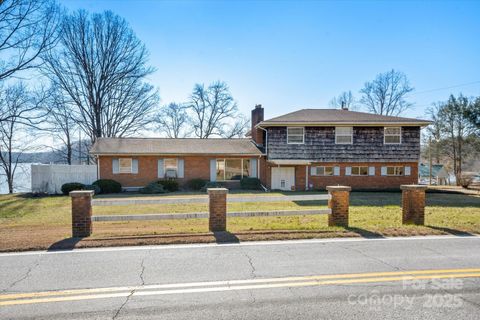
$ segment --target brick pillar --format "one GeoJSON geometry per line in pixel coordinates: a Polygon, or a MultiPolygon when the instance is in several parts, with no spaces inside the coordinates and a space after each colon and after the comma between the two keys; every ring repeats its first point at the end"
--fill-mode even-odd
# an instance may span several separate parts
{"type": "Polygon", "coordinates": [[[88,190],[82,190],[78,191],[74,191],[70,192],[72,203],[72,237],[87,237],[91,235],[92,231],[92,207],[91,202],[94,191],[88,190]]]}
{"type": "Polygon", "coordinates": [[[331,210],[331,213],[328,218],[328,226],[339,226],[348,227],[349,205],[349,194],[352,188],[348,186],[327,186],[326,188],[331,198],[328,202],[328,206],[331,210]]]}
{"type": "Polygon", "coordinates": [[[424,185],[401,185],[400,187],[402,191],[402,223],[407,224],[424,225],[425,199],[425,191],[428,187],[424,185]]]}
{"type": "Polygon", "coordinates": [[[227,197],[228,189],[224,188],[208,188],[209,202],[209,230],[214,232],[215,231],[226,231],[227,202],[227,197]]]}

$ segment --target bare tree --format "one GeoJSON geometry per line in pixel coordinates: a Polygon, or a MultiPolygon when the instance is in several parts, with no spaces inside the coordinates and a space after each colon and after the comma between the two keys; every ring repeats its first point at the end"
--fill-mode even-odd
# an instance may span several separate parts
{"type": "Polygon", "coordinates": [[[442,107],[442,103],[436,103],[431,107],[427,109],[427,114],[429,115],[432,122],[427,128],[427,134],[429,141],[428,148],[431,148],[430,152],[434,155],[435,161],[436,164],[440,164],[443,153],[442,150],[442,141],[444,134],[444,125],[440,117],[439,113],[442,107]]]}
{"type": "Polygon", "coordinates": [[[171,103],[160,108],[160,112],[156,115],[155,120],[156,126],[160,132],[165,134],[169,138],[183,138],[189,135],[187,126],[189,121],[188,116],[185,105],[175,103],[171,103]]]}
{"type": "Polygon", "coordinates": [[[79,126],[88,136],[93,143],[97,137],[122,137],[142,130],[153,120],[153,110],[159,101],[158,92],[150,85],[145,82],[146,77],[155,71],[152,67],[147,66],[148,53],[145,47],[136,36],[125,20],[109,11],[97,14],[89,14],[84,11],[78,11],[64,18],[61,30],[58,49],[48,51],[43,57],[46,63],[43,71],[62,91],[72,102],[76,108],[72,115],[79,126]]]}
{"type": "Polygon", "coordinates": [[[49,90],[43,107],[46,112],[46,116],[44,124],[44,129],[52,135],[55,140],[61,141],[60,148],[55,148],[55,151],[59,152],[64,161],[71,166],[72,163],[74,147],[74,134],[78,129],[78,128],[72,115],[73,106],[61,92],[61,91],[53,85],[49,90]]]}
{"type": "Polygon", "coordinates": [[[471,106],[473,102],[462,94],[457,97],[451,95],[448,101],[441,106],[438,111],[438,118],[441,123],[441,127],[446,140],[446,146],[445,151],[453,163],[453,169],[458,184],[462,177],[462,166],[466,159],[473,154],[478,138],[475,134],[475,128],[470,122],[466,114],[467,111],[471,106]]]}
{"type": "Polygon", "coordinates": [[[392,70],[384,73],[378,74],[374,80],[370,82],[366,82],[364,88],[359,91],[362,95],[360,102],[361,104],[365,105],[368,111],[376,114],[390,116],[398,116],[406,110],[410,108],[413,104],[406,100],[406,95],[412,91],[413,91],[406,76],[403,72],[396,71],[392,69],[392,70]]]}
{"type": "Polygon", "coordinates": [[[347,108],[349,110],[358,110],[358,104],[351,91],[344,91],[330,101],[329,105],[333,108],[339,109],[343,107],[347,108]]]}
{"type": "Polygon", "coordinates": [[[226,124],[222,130],[221,136],[225,138],[240,138],[245,137],[245,136],[247,132],[250,128],[250,119],[244,115],[240,114],[235,117],[233,124],[226,124]]]}
{"type": "Polygon", "coordinates": [[[27,150],[28,146],[27,140],[29,135],[26,129],[34,127],[38,124],[38,119],[36,115],[40,101],[37,102],[22,82],[8,87],[1,93],[4,98],[2,100],[5,105],[4,109],[6,113],[6,120],[0,122],[0,164],[5,174],[7,182],[9,193],[13,193],[14,189],[14,179],[21,156],[27,150]]]}
{"type": "Polygon", "coordinates": [[[4,80],[20,71],[34,68],[38,66],[41,61],[39,57],[41,53],[53,47],[57,41],[57,32],[61,14],[59,7],[54,1],[46,0],[4,0],[0,2],[0,81],[4,80]]]}
{"type": "Polygon", "coordinates": [[[213,83],[206,89],[204,85],[196,84],[194,88],[188,104],[188,108],[190,115],[190,123],[194,131],[195,136],[204,139],[213,136],[222,136],[226,129],[225,128],[238,114],[238,108],[232,96],[226,83],[218,81],[213,83]]]}

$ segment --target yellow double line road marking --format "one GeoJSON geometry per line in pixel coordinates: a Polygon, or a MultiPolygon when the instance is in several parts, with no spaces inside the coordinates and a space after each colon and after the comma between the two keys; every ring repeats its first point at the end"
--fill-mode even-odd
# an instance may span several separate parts
{"type": "Polygon", "coordinates": [[[161,295],[226,291],[292,287],[299,287],[325,285],[382,282],[395,282],[407,280],[420,280],[454,278],[480,278],[480,268],[465,269],[423,270],[384,272],[308,276],[239,280],[217,281],[150,285],[100,288],[66,290],[8,294],[0,295],[0,306],[69,301],[100,299],[134,296],[161,295]]]}

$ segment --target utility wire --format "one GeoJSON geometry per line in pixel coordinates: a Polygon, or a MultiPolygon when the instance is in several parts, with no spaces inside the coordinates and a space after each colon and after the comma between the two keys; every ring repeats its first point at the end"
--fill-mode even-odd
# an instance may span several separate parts
{"type": "Polygon", "coordinates": [[[475,84],[480,84],[480,80],[478,81],[477,81],[461,84],[445,87],[432,89],[411,93],[405,96],[410,96],[414,95],[421,94],[438,91],[450,89],[455,88],[472,85],[475,84]]]}

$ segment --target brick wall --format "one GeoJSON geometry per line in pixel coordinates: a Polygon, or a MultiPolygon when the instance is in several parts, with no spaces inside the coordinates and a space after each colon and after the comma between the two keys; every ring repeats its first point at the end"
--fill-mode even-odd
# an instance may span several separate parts
{"type": "MultiPolygon", "coordinates": [[[[138,160],[138,174],[129,174],[125,173],[113,174],[112,165],[113,158],[118,158],[123,156],[99,156],[100,179],[112,179],[120,182],[123,187],[142,187],[153,181],[158,179],[158,160],[168,158],[179,158],[184,159],[184,178],[178,180],[180,184],[183,184],[194,178],[199,178],[207,180],[210,180],[210,160],[216,158],[241,158],[239,157],[217,156],[203,156],[205,157],[195,156],[178,157],[168,156],[124,156],[124,157],[138,160]]],[[[249,159],[253,157],[242,157],[249,159]]]]}
{"type": "MultiPolygon", "coordinates": [[[[399,189],[401,184],[414,184],[418,183],[418,162],[400,162],[396,163],[392,162],[384,163],[379,162],[373,163],[360,162],[356,163],[352,162],[346,163],[334,163],[329,162],[325,163],[316,163],[312,166],[340,166],[340,176],[312,176],[310,170],[310,165],[308,172],[308,183],[314,189],[319,189],[324,190],[326,186],[343,185],[350,186],[354,189],[399,189]],[[411,166],[411,172],[409,176],[381,176],[381,166],[411,166]],[[345,168],[348,166],[362,166],[375,167],[375,176],[345,176],[345,168]]],[[[295,184],[296,190],[305,190],[306,166],[295,166],[295,184]]],[[[265,166],[265,172],[264,177],[267,179],[264,183],[267,187],[271,188],[271,168],[277,166],[267,162],[265,166]]]]}

